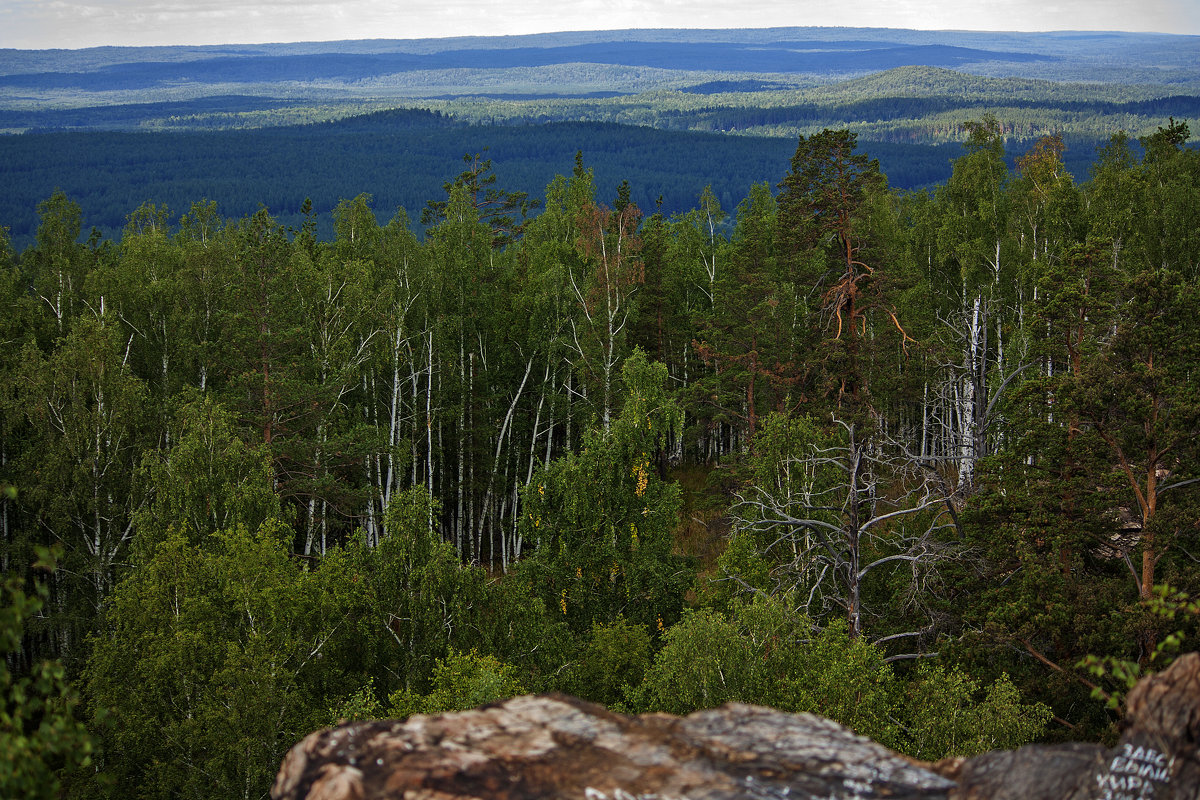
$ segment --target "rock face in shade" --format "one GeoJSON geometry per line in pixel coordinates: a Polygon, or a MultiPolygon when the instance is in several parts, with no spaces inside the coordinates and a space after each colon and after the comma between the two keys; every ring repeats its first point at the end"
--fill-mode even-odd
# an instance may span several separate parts
{"type": "Polygon", "coordinates": [[[929,764],[915,762],[827,720],[807,714],[791,714],[737,703],[680,718],[655,714],[632,717],[609,712],[602,707],[562,695],[522,697],[467,712],[347,725],[309,735],[288,753],[271,794],[274,800],[437,800],[555,798],[586,800],[710,800],[775,798],[1000,800],[1189,800],[1200,797],[1200,654],[1187,654],[1162,673],[1142,681],[1128,696],[1126,732],[1116,749],[1084,744],[1033,746],[929,764]]]}
{"type": "Polygon", "coordinates": [[[1195,800],[1200,794],[1200,653],[1189,653],[1178,658],[1167,670],[1141,680],[1127,697],[1125,728],[1119,744],[1113,750],[1096,745],[1027,746],[1011,752],[994,751],[962,762],[956,776],[960,787],[951,797],[966,800],[1170,800],[1195,800]]]}

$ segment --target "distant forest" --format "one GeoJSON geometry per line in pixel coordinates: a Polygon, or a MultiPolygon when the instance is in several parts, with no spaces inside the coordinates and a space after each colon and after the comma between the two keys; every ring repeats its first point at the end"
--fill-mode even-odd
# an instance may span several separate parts
{"type": "Polygon", "coordinates": [[[475,49],[422,54],[390,53],[369,54],[317,53],[298,55],[252,55],[216,57],[186,62],[143,61],[113,65],[86,72],[48,72],[0,75],[0,86],[27,89],[138,90],[185,80],[201,80],[212,83],[306,82],[332,78],[348,82],[397,73],[445,69],[498,69],[580,63],[625,65],[689,71],[784,73],[843,72],[874,72],[914,64],[948,67],[987,60],[1024,61],[1053,60],[1053,57],[1028,53],[987,51],[941,45],[883,45],[867,42],[823,42],[821,48],[799,42],[778,42],[767,45],[662,42],[649,45],[639,42],[620,42],[533,48],[475,49]]]}
{"type": "MultiPolygon", "coordinates": [[[[37,224],[35,204],[59,188],[82,206],[86,225],[111,238],[123,228],[125,210],[147,201],[182,211],[197,197],[216,202],[223,215],[243,216],[265,205],[284,225],[299,227],[301,207],[307,198],[325,216],[341,201],[367,191],[383,222],[398,208],[417,210],[455,176],[463,155],[485,154],[507,187],[538,198],[554,175],[569,169],[579,147],[594,168],[597,186],[612,189],[625,180],[637,206],[669,216],[686,212],[708,185],[725,208],[735,207],[756,182],[778,183],[795,141],[776,137],[746,137],[591,122],[507,125],[466,125],[442,114],[416,110],[390,110],[324,123],[256,129],[203,132],[47,132],[0,138],[0,178],[8,189],[0,198],[0,212],[18,249],[30,244],[37,224]]],[[[961,144],[900,144],[867,141],[859,148],[880,161],[892,187],[903,189],[933,188],[949,179],[952,160],[961,153],[961,144]]],[[[1067,151],[1065,164],[1076,174],[1085,175],[1100,143],[1081,139],[1067,151]]],[[[1010,165],[1030,143],[1011,139],[1005,147],[1010,165]]],[[[327,216],[319,228],[322,236],[332,233],[327,216]]]]}
{"type": "MultiPolygon", "coordinates": [[[[389,111],[322,124],[243,131],[148,133],[109,132],[49,133],[0,138],[0,176],[8,190],[0,199],[0,214],[20,247],[30,242],[38,221],[32,209],[54,189],[62,189],[84,208],[86,223],[111,236],[123,228],[125,209],[148,201],[183,211],[195,197],[215,201],[224,215],[243,216],[264,205],[284,223],[298,228],[300,209],[307,197],[325,215],[341,200],[369,191],[384,222],[399,206],[416,212],[457,173],[463,154],[487,154],[507,187],[538,197],[556,174],[568,171],[580,146],[595,166],[597,184],[610,190],[627,180],[637,205],[655,211],[662,196],[662,212],[668,216],[688,210],[708,184],[726,207],[734,207],[756,181],[779,182],[794,143],[782,139],[730,137],[597,123],[567,123],[527,126],[467,126],[425,111],[389,111]]],[[[906,188],[936,184],[949,177],[950,161],[961,146],[878,146],[870,149],[906,188]]]]}

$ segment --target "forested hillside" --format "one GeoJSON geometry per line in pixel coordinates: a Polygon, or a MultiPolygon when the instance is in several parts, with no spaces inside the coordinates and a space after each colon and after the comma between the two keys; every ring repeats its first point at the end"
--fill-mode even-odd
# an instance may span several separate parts
{"type": "Polygon", "coordinates": [[[400,207],[415,209],[437,194],[463,154],[487,153],[505,187],[537,197],[581,148],[603,194],[628,180],[632,201],[649,213],[684,214],[707,184],[725,209],[732,209],[757,181],[777,184],[797,138],[844,127],[853,130],[897,189],[931,188],[944,183],[966,134],[961,122],[990,115],[1000,121],[1009,166],[1041,136],[1061,136],[1067,171],[1085,176],[1098,149],[1115,130],[1142,139],[1173,119],[1200,127],[1200,37],[1121,33],[1015,33],[834,28],[781,28],[756,30],[634,30],[412,40],[375,40],[227,46],[0,51],[0,211],[18,251],[34,241],[37,203],[61,189],[80,205],[88,226],[116,239],[129,209],[148,201],[180,211],[201,197],[216,202],[221,214],[240,218],[265,205],[284,227],[299,228],[304,198],[311,200],[322,239],[332,236],[331,212],[340,201],[368,192],[382,224],[400,207]]]}
{"type": "Polygon", "coordinates": [[[463,708],[524,691],[563,690],[625,710],[682,712],[734,699],[823,714],[923,760],[1043,740],[1111,738],[1124,677],[1161,666],[1196,628],[1200,511],[1200,152],[1187,147],[1188,127],[1172,120],[1138,142],[1112,135],[1086,175],[1069,173],[1060,137],[1041,138],[1009,166],[1004,125],[987,115],[969,124],[946,182],[930,192],[897,192],[848,130],[826,130],[791,141],[773,183],[756,183],[730,201],[703,185],[679,212],[656,211],[622,183],[600,180],[581,153],[535,197],[497,177],[486,157],[468,158],[459,176],[382,224],[368,194],[340,201],[327,222],[289,186],[274,205],[303,204],[285,225],[266,208],[229,218],[205,196],[130,207],[120,237],[86,236],[92,221],[67,193],[43,198],[31,246],[0,245],[0,540],[5,576],[0,795],[36,788],[83,796],[264,797],[285,750],[307,732],[336,720],[463,708]]]}
{"type": "MultiPolygon", "coordinates": [[[[38,223],[36,204],[60,189],[81,206],[87,224],[113,239],[120,234],[128,211],[146,200],[184,210],[198,197],[216,202],[222,214],[241,217],[267,205],[281,224],[297,228],[303,223],[301,205],[311,198],[322,237],[333,236],[331,212],[339,202],[366,191],[383,223],[400,207],[418,209],[458,172],[463,154],[485,153],[508,188],[538,197],[556,174],[570,171],[575,153],[583,146],[599,187],[610,193],[622,180],[629,181],[634,201],[640,206],[669,215],[686,213],[707,184],[726,208],[732,208],[755,182],[779,182],[795,140],[671,131],[608,123],[565,122],[552,124],[468,125],[439,114],[417,110],[391,110],[325,123],[244,131],[184,132],[59,132],[0,137],[0,179],[8,189],[0,198],[0,213],[18,250],[33,242],[38,223]]],[[[872,148],[897,188],[913,189],[945,181],[959,145],[877,145],[872,148]]],[[[1075,147],[1071,154],[1091,158],[1091,148],[1075,147]]]]}
{"type": "Polygon", "coordinates": [[[1116,128],[1147,136],[1169,115],[1194,121],[1200,82],[1200,37],[1121,33],[1021,33],[835,28],[781,28],[752,30],[634,30],[412,40],[378,40],[200,47],[99,48],[37,51],[0,50],[0,132],[50,128],[123,129],[201,129],[266,126],[328,120],[375,110],[412,106],[446,111],[463,120],[609,121],[681,129],[749,132],[792,139],[831,127],[854,126],[864,140],[926,143],[951,139],[959,121],[991,111],[1023,138],[1055,133],[1102,138],[1116,128]]]}

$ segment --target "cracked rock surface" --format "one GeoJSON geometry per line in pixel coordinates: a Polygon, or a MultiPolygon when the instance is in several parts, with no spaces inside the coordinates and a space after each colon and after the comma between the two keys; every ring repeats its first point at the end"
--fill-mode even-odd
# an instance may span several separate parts
{"type": "Polygon", "coordinates": [[[1126,732],[1115,749],[1089,744],[1033,746],[928,764],[913,761],[828,720],[808,714],[791,714],[751,705],[731,704],[680,718],[656,713],[629,717],[565,695],[524,696],[467,712],[350,724],[310,734],[287,754],[272,792],[272,800],[438,800],[556,798],[587,800],[730,800],[734,798],[1016,800],[1169,800],[1200,797],[1200,653],[1182,656],[1168,670],[1144,680],[1129,694],[1126,732]]]}

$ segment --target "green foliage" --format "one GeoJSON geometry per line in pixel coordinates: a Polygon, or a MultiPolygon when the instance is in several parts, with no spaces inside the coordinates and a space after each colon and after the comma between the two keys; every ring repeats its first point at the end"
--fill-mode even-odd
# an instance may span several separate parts
{"type": "MultiPolygon", "coordinates": [[[[288,145],[261,157],[303,163],[305,150],[342,142],[385,185],[442,185],[446,161],[422,149],[419,170],[399,181],[367,132],[377,123],[494,139],[514,188],[540,168],[508,172],[512,152],[576,162],[572,176],[550,180],[545,210],[516,235],[505,206],[518,192],[491,193],[487,161],[471,159],[423,241],[401,212],[381,226],[371,197],[311,172],[304,195],[354,198],[293,204],[289,188],[272,186],[269,211],[227,221],[212,202],[165,198],[187,211],[175,227],[164,205],[109,197],[122,240],[80,242],[84,211],[60,192],[40,206],[41,233],[19,258],[0,234],[0,561],[9,572],[50,541],[63,544],[63,558],[6,662],[13,681],[41,680],[32,665],[47,658],[82,678],[99,768],[115,780],[113,796],[262,794],[285,746],[332,720],[459,708],[525,691],[565,690],[623,709],[687,710],[736,699],[825,714],[928,759],[1045,737],[1095,737],[1111,719],[1081,688],[1079,660],[1127,682],[1162,662],[1196,626],[1189,598],[1149,598],[1154,583],[1193,586],[1200,478],[1196,472],[1200,158],[1185,142],[1192,125],[1171,120],[1136,143],[1115,136],[1086,184],[1077,185],[1067,169],[1071,136],[1044,138],[1009,168],[1018,128],[1000,113],[966,125],[947,119],[939,136],[968,139],[945,188],[899,197],[850,131],[804,129],[779,200],[760,182],[739,205],[737,185],[787,165],[779,149],[752,170],[689,136],[622,150],[686,199],[640,221],[642,172],[585,168],[579,141],[603,151],[614,131],[586,125],[472,129],[403,114],[283,133],[288,145]],[[717,568],[692,596],[696,550],[717,568]],[[614,211],[597,205],[597,186],[617,193],[614,211]],[[712,177],[693,185],[671,158],[712,177]],[[1068,725],[1044,732],[1047,707],[1068,725]]],[[[985,97],[1000,84],[915,70],[812,91],[847,114],[958,106],[930,95],[866,104],[856,91],[961,84],[985,97]]],[[[782,99],[762,119],[727,96],[674,92],[676,121],[737,119],[785,129],[793,112],[782,99]]],[[[181,138],[203,159],[225,154],[221,142],[181,138]]],[[[641,101],[594,98],[578,103],[616,113],[641,101]]],[[[1048,88],[1002,83],[1034,104],[1048,88]]],[[[37,685],[53,695],[61,672],[37,685]]]]}
{"type": "Polygon", "coordinates": [[[896,692],[895,679],[879,652],[864,641],[849,639],[844,624],[835,624],[818,631],[808,618],[788,607],[785,599],[759,599],[750,604],[737,606],[729,617],[713,610],[690,611],[665,634],[663,646],[646,677],[644,700],[647,708],[681,714],[734,701],[767,705],[786,710],[818,713],[845,724],[857,732],[895,747],[900,733],[890,715],[896,692]]]}
{"type": "Polygon", "coordinates": [[[116,795],[207,797],[215,790],[265,792],[286,749],[322,719],[322,698],[314,693],[325,656],[343,645],[347,616],[323,570],[307,571],[289,557],[286,530],[271,521],[252,532],[243,527],[221,532],[201,547],[191,544],[179,530],[168,532],[153,551],[114,591],[100,630],[92,640],[93,652],[86,673],[89,706],[102,740],[101,757],[105,770],[114,776],[116,795]]]}
{"type": "MultiPolygon", "coordinates": [[[[494,247],[502,247],[516,240],[521,235],[529,212],[538,203],[528,201],[528,192],[512,192],[495,188],[497,177],[493,172],[491,159],[483,159],[480,153],[463,155],[467,169],[452,181],[445,183],[443,187],[448,195],[452,195],[456,187],[463,189],[469,202],[483,223],[488,225],[492,231],[494,247]]],[[[450,210],[448,201],[429,201],[422,213],[421,223],[431,227],[445,218],[450,210]]]]}
{"type": "Polygon", "coordinates": [[[486,605],[483,571],[462,564],[451,545],[441,540],[431,523],[437,510],[425,490],[418,486],[395,496],[386,511],[385,534],[376,548],[367,548],[360,538],[331,560],[341,573],[337,580],[346,594],[347,610],[362,641],[370,644],[342,654],[345,671],[378,676],[381,694],[400,689],[416,691],[426,685],[438,659],[454,647],[463,648],[477,641],[476,619],[486,605]]]}
{"type": "Polygon", "coordinates": [[[928,762],[951,756],[968,757],[992,750],[1014,749],[1036,739],[1044,730],[1052,715],[1051,709],[1043,703],[1022,704],[1020,694],[1006,674],[1002,674],[981,694],[981,684],[956,667],[922,665],[915,678],[908,686],[905,753],[928,762]]]}
{"type": "Polygon", "coordinates": [[[581,452],[564,456],[539,473],[524,492],[522,527],[525,537],[538,543],[536,554],[521,564],[522,574],[549,609],[558,609],[578,634],[589,630],[594,622],[610,622],[622,614],[634,623],[653,629],[677,619],[690,575],[681,559],[672,554],[672,536],[680,501],[679,487],[661,480],[652,462],[653,452],[679,424],[679,411],[664,389],[666,367],[649,363],[638,350],[624,363],[623,380],[630,394],[618,418],[605,430],[588,431],[581,452]]]}
{"type": "Polygon", "coordinates": [[[407,690],[398,691],[389,697],[390,715],[401,719],[415,713],[429,714],[471,709],[484,704],[505,699],[526,693],[513,666],[504,663],[490,655],[482,655],[473,649],[467,653],[452,648],[444,658],[439,659],[433,671],[431,690],[428,694],[419,695],[407,690]]]}
{"type": "Polygon", "coordinates": [[[328,724],[332,725],[383,718],[385,714],[385,708],[377,696],[377,691],[373,680],[368,680],[367,684],[354,692],[347,698],[336,706],[330,708],[328,724]]]}
{"type": "Polygon", "coordinates": [[[652,668],[646,678],[644,703],[648,708],[673,713],[687,713],[693,710],[714,707],[731,700],[750,700],[758,697],[758,688],[753,686],[752,655],[748,642],[723,614],[709,610],[687,610],[680,621],[665,632],[663,647],[656,656],[652,668]]]}
{"type": "Polygon", "coordinates": [[[806,292],[804,323],[819,363],[808,368],[816,374],[817,390],[836,408],[839,417],[866,430],[871,415],[871,364],[879,347],[891,349],[889,320],[901,334],[900,349],[906,350],[909,337],[896,317],[889,242],[880,232],[885,228],[875,219],[885,207],[886,177],[881,173],[878,162],[857,150],[857,135],[848,129],[828,130],[801,138],[780,187],[778,224],[782,251],[786,254],[791,279],[806,292]],[[870,324],[881,325],[880,335],[866,335],[870,324]]]}
{"type": "Polygon", "coordinates": [[[702,583],[699,604],[701,608],[711,608],[727,613],[731,612],[736,600],[740,598],[748,600],[757,593],[770,594],[776,584],[772,576],[773,563],[764,555],[759,537],[751,531],[739,529],[731,534],[723,551],[717,561],[717,575],[702,583]]]}
{"type": "Polygon", "coordinates": [[[848,129],[834,130],[827,129],[808,138],[801,136],[788,173],[781,183],[780,209],[781,221],[789,245],[798,250],[836,239],[841,248],[857,248],[854,227],[858,213],[869,193],[879,190],[884,179],[880,172],[878,163],[863,153],[856,152],[857,136],[848,129]]]}
{"type": "MultiPolygon", "coordinates": [[[[804,371],[794,354],[804,345],[796,330],[796,317],[803,313],[794,282],[782,265],[781,241],[785,227],[779,223],[776,200],[767,184],[754,184],[748,197],[738,207],[730,241],[703,242],[702,251],[712,249],[702,260],[706,273],[695,277],[705,299],[692,314],[697,334],[692,347],[711,370],[697,378],[688,392],[700,422],[724,424],[744,428],[752,443],[765,412],[784,403],[804,371]]],[[[710,192],[708,199],[709,232],[715,227],[711,221],[719,210],[710,192]]]]}
{"type": "MultiPolygon", "coordinates": [[[[190,398],[178,412],[169,434],[174,444],[169,450],[148,452],[141,469],[141,481],[151,499],[135,515],[135,529],[146,532],[143,541],[172,528],[179,530],[192,544],[199,544],[212,534],[240,526],[254,530],[270,519],[284,519],[284,513],[274,489],[274,475],[269,455],[263,448],[249,446],[237,435],[232,417],[211,395],[190,398]]],[[[142,542],[148,556],[157,542],[151,540],[142,542]]]]}
{"type": "Polygon", "coordinates": [[[651,635],[643,626],[630,624],[622,616],[608,623],[593,622],[591,634],[584,646],[565,689],[569,692],[585,699],[600,703],[614,710],[627,710],[628,698],[635,696],[651,661],[651,635]]]}
{"type": "Polygon", "coordinates": [[[758,599],[753,604],[737,606],[729,616],[708,609],[689,613],[666,634],[664,644],[646,678],[641,697],[647,708],[681,714],[735,700],[818,714],[836,720],[862,734],[921,759],[933,760],[952,755],[972,755],[992,749],[1012,749],[1041,735],[1052,711],[1042,703],[1026,704],[1006,675],[980,692],[980,683],[956,668],[922,667],[909,683],[899,680],[878,649],[859,639],[850,639],[842,621],[821,630],[778,599],[758,599]]]}
{"type": "MultiPolygon", "coordinates": [[[[1185,630],[1179,629],[1166,634],[1155,646],[1148,658],[1140,662],[1109,656],[1088,655],[1076,665],[1085,669],[1095,677],[1109,682],[1113,687],[1109,692],[1098,686],[1094,687],[1092,695],[1095,699],[1104,700],[1108,709],[1117,710],[1128,690],[1132,689],[1141,678],[1167,667],[1173,662],[1186,637],[1185,630]]],[[[1200,602],[1187,593],[1164,584],[1155,586],[1152,595],[1142,601],[1142,606],[1152,615],[1172,627],[1179,622],[1200,616],[1200,602]]]]}
{"type": "MultiPolygon", "coordinates": [[[[49,598],[49,591],[41,580],[35,583],[32,592],[28,592],[21,577],[16,574],[6,574],[0,592],[0,795],[16,798],[55,798],[61,796],[64,775],[76,769],[91,767],[94,747],[93,739],[74,715],[80,700],[67,678],[63,664],[53,660],[45,660],[14,671],[13,665],[22,648],[26,620],[40,613],[49,598]]],[[[35,570],[51,572],[55,569],[58,552],[40,547],[35,570]]],[[[6,496],[13,487],[4,486],[6,496]]],[[[0,502],[6,504],[10,498],[3,497],[0,502]]]]}
{"type": "Polygon", "coordinates": [[[539,594],[521,579],[521,567],[513,575],[487,584],[486,597],[480,599],[473,609],[475,613],[470,633],[477,638],[458,647],[475,646],[518,669],[522,683],[532,692],[572,690],[565,687],[570,671],[564,668],[570,664],[580,645],[558,607],[548,608],[539,594]]]}
{"type": "Polygon", "coordinates": [[[337,589],[353,631],[345,633],[356,645],[326,654],[322,686],[344,698],[328,709],[330,718],[365,719],[472,707],[470,699],[511,685],[511,692],[477,701],[484,702],[524,692],[525,681],[559,667],[565,645],[555,641],[562,637],[536,601],[519,591],[519,584],[485,585],[482,570],[462,565],[450,544],[440,540],[430,523],[435,511],[426,491],[420,486],[395,496],[386,515],[386,533],[376,548],[367,548],[361,539],[328,557],[322,566],[330,586],[337,589]],[[362,676],[363,681],[350,695],[340,695],[351,676],[362,676]],[[501,662],[500,655],[516,659],[516,663],[501,662]],[[340,672],[347,680],[329,680],[340,672]]]}
{"type": "Polygon", "coordinates": [[[116,580],[116,570],[128,555],[133,514],[139,503],[132,481],[138,463],[148,444],[149,422],[145,414],[147,399],[146,387],[125,362],[121,333],[110,319],[85,316],[69,320],[68,331],[48,356],[29,342],[23,350],[16,396],[26,421],[30,448],[24,453],[22,498],[32,507],[39,522],[64,548],[62,560],[63,578],[71,584],[68,617],[87,628],[116,580]]]}
{"type": "Polygon", "coordinates": [[[836,624],[818,631],[809,619],[787,607],[786,600],[762,599],[735,608],[730,616],[709,610],[690,612],[666,633],[664,646],[655,657],[642,690],[647,708],[681,714],[738,700],[791,711],[808,711],[826,716],[876,740],[895,747],[900,736],[891,715],[896,692],[895,679],[879,651],[859,639],[848,639],[845,625],[836,624]]]}

